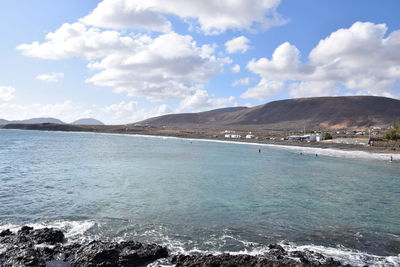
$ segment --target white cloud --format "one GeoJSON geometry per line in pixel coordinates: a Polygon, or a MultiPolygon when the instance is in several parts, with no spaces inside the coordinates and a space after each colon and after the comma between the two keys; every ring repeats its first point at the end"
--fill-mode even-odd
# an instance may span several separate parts
{"type": "Polygon", "coordinates": [[[146,5],[146,1],[132,1],[106,0],[99,3],[97,7],[87,16],[80,20],[85,24],[103,28],[124,29],[130,28],[141,29],[159,32],[170,32],[172,27],[169,21],[159,13],[153,11],[151,7],[146,5]]]}
{"type": "Polygon", "coordinates": [[[103,118],[104,121],[110,124],[124,124],[136,122],[152,117],[164,115],[168,113],[172,112],[172,110],[168,105],[164,104],[155,107],[149,108],[139,108],[137,102],[132,101],[128,102],[122,101],[122,102],[115,104],[110,105],[99,109],[98,112],[100,118],[103,118]]]}
{"type": "Polygon", "coordinates": [[[64,102],[52,104],[39,104],[39,103],[23,105],[24,104],[6,103],[0,103],[0,117],[9,120],[21,120],[40,117],[50,117],[57,118],[68,123],[82,118],[93,117],[107,124],[123,124],[132,123],[146,119],[150,117],[163,115],[172,112],[171,108],[165,104],[150,108],[139,108],[137,103],[133,101],[122,101],[122,102],[106,106],[95,106],[95,105],[88,107],[76,104],[68,100],[64,101],[64,102]]]}
{"type": "Polygon", "coordinates": [[[277,81],[264,79],[260,79],[262,80],[255,86],[249,89],[244,93],[241,96],[241,98],[247,98],[258,99],[263,100],[273,96],[279,92],[281,92],[285,87],[285,83],[281,81],[277,81]]]}
{"type": "Polygon", "coordinates": [[[17,49],[21,51],[26,56],[55,60],[73,57],[82,57],[91,59],[104,57],[112,53],[124,51],[128,53],[135,50],[137,40],[136,42],[132,37],[122,36],[118,31],[104,31],[94,28],[89,28],[80,23],[74,23],[72,24],[66,23],[54,32],[50,32],[45,36],[46,41],[42,43],[36,41],[30,44],[23,44],[18,46],[17,49]]]}
{"type": "Polygon", "coordinates": [[[14,88],[10,86],[0,86],[0,101],[5,101],[3,102],[9,101],[15,98],[14,92],[15,94],[15,88],[14,88]]]}
{"type": "Polygon", "coordinates": [[[239,36],[241,37],[238,37],[228,41],[225,43],[226,51],[231,54],[239,52],[242,53],[244,53],[251,47],[247,44],[251,41],[249,39],[244,36],[239,36]]]}
{"type": "Polygon", "coordinates": [[[75,105],[73,105],[71,101],[64,101],[63,103],[51,104],[32,104],[24,105],[12,103],[4,103],[0,104],[0,117],[9,120],[16,120],[27,119],[37,117],[53,117],[58,118],[62,120],[73,120],[77,114],[83,110],[75,105]]]}
{"type": "Polygon", "coordinates": [[[179,111],[204,111],[206,110],[220,108],[233,105],[236,98],[232,96],[225,98],[216,98],[208,93],[207,91],[203,90],[197,90],[193,95],[189,96],[182,100],[180,104],[179,111]]]}
{"type": "Polygon", "coordinates": [[[232,85],[233,86],[245,86],[250,84],[251,80],[251,78],[250,77],[246,77],[244,78],[238,79],[233,82],[232,85]]]}
{"type": "Polygon", "coordinates": [[[45,43],[36,42],[22,45],[18,47],[25,55],[48,59],[58,59],[78,56],[89,60],[88,68],[99,72],[86,80],[88,82],[100,86],[112,87],[117,92],[137,97],[144,96],[151,100],[162,100],[172,98],[183,98],[193,93],[212,77],[222,72],[225,64],[231,63],[229,58],[219,58],[214,55],[214,48],[208,45],[198,46],[190,35],[182,35],[172,32],[153,38],[146,35],[128,36],[123,36],[117,31],[101,31],[97,29],[89,28],[79,23],[65,24],[55,32],[47,34],[45,43]]]}
{"type": "Polygon", "coordinates": [[[338,94],[340,89],[336,86],[335,82],[329,81],[311,81],[309,82],[300,82],[294,83],[289,86],[289,95],[296,98],[307,97],[330,96],[334,96],[338,94]]]}
{"type": "Polygon", "coordinates": [[[125,93],[131,96],[145,96],[150,100],[162,100],[172,98],[180,98],[190,95],[212,77],[222,72],[225,64],[230,61],[223,58],[218,58],[211,54],[208,46],[198,47],[190,35],[185,36],[172,32],[150,40],[146,43],[141,44],[134,53],[113,53],[102,60],[88,65],[92,69],[101,71],[86,81],[96,85],[116,88],[115,91],[121,93],[125,93]]]}
{"type": "Polygon", "coordinates": [[[153,31],[168,32],[171,30],[171,24],[165,16],[170,15],[176,16],[197,27],[206,34],[219,34],[224,32],[229,29],[242,30],[249,30],[259,28],[265,28],[276,25],[280,25],[286,21],[275,11],[281,0],[221,0],[217,1],[211,0],[169,0],[167,3],[163,0],[104,0],[89,14],[80,21],[86,24],[97,27],[121,29],[144,29],[153,31]]]}
{"type": "Polygon", "coordinates": [[[263,99],[287,89],[290,95],[298,97],[307,96],[319,96],[337,94],[340,86],[355,94],[365,94],[397,97],[392,88],[400,79],[400,31],[394,31],[386,37],[387,25],[379,24],[356,22],[350,28],[338,30],[322,41],[311,51],[308,63],[300,64],[300,52],[296,47],[288,43],[284,43],[275,50],[271,60],[263,58],[249,62],[248,69],[262,78],[256,87],[250,89],[241,96],[245,98],[252,98],[263,99]],[[282,85],[279,90],[277,83],[282,85]]]}
{"type": "Polygon", "coordinates": [[[241,69],[240,65],[236,64],[231,68],[232,73],[239,73],[241,69]]]}
{"type": "Polygon", "coordinates": [[[48,74],[41,74],[36,77],[36,79],[43,81],[49,82],[53,82],[53,83],[57,82],[64,77],[64,73],[50,73],[48,74]]]}

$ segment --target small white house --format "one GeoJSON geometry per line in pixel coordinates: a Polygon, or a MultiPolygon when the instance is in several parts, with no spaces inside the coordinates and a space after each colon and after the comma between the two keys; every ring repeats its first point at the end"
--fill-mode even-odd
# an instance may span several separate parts
{"type": "Polygon", "coordinates": [[[248,139],[254,139],[257,137],[255,135],[251,134],[247,134],[245,138],[248,139]]]}
{"type": "Polygon", "coordinates": [[[241,135],[235,134],[225,134],[225,138],[230,139],[240,139],[241,137],[241,135]]]}

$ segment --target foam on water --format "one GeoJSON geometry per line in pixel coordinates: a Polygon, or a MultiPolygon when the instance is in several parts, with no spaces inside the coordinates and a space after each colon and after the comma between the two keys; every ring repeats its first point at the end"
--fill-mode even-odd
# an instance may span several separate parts
{"type": "MultiPolygon", "coordinates": [[[[29,223],[24,225],[32,227],[35,229],[52,228],[58,229],[63,231],[65,235],[69,242],[77,242],[81,243],[90,239],[90,237],[84,235],[86,231],[87,231],[97,224],[96,222],[91,220],[79,221],[70,221],[56,220],[58,221],[49,222],[29,223]]],[[[7,224],[4,225],[0,225],[0,231],[8,229],[14,233],[16,233],[23,225],[7,224]]]]}
{"type": "MultiPolygon", "coordinates": [[[[262,256],[270,251],[268,246],[247,241],[231,235],[225,234],[219,237],[211,236],[209,241],[205,241],[215,247],[218,247],[218,242],[225,242],[231,239],[243,244],[243,248],[237,251],[221,250],[216,249],[208,250],[200,249],[193,241],[189,240],[184,242],[170,237],[162,232],[162,227],[148,230],[140,234],[135,233],[135,235],[128,238],[124,236],[117,237],[112,240],[117,241],[125,241],[129,239],[152,237],[151,242],[156,238],[158,244],[167,247],[172,255],[182,254],[187,255],[196,254],[200,253],[205,254],[219,255],[226,253],[233,255],[238,255],[245,254],[253,256],[262,256]]],[[[344,264],[349,264],[353,266],[363,266],[367,265],[377,267],[391,267],[400,266],[400,254],[396,256],[383,256],[373,255],[341,246],[337,246],[336,248],[323,246],[311,245],[300,245],[283,241],[279,243],[285,250],[290,252],[299,251],[304,252],[311,251],[319,253],[328,258],[330,257],[344,264]]],[[[101,223],[92,220],[78,221],[67,221],[57,220],[59,221],[25,224],[38,229],[48,227],[62,230],[70,243],[75,242],[82,243],[86,243],[92,240],[99,239],[99,235],[88,234],[89,230],[95,227],[101,228],[101,223]]],[[[0,226],[0,231],[8,229],[15,233],[19,230],[22,225],[6,224],[0,226]]],[[[167,261],[162,259],[148,266],[170,266],[167,261]]],[[[0,246],[0,253],[5,249],[0,246]]]]}

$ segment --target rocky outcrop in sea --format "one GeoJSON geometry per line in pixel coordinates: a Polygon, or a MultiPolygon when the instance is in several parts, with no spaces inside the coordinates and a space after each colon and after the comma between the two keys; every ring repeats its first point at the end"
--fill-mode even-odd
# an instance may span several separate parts
{"type": "Polygon", "coordinates": [[[276,267],[285,266],[301,267],[306,266],[344,266],[339,262],[312,251],[287,251],[280,245],[269,245],[269,250],[263,255],[256,256],[246,255],[233,255],[229,254],[213,255],[196,254],[192,255],[171,255],[166,247],[155,244],[145,244],[133,241],[113,242],[93,241],[85,244],[69,243],[62,231],[51,228],[34,229],[28,226],[24,226],[16,232],[5,230],[0,233],[0,267],[22,267],[26,266],[45,267],[67,267],[71,266],[88,267],[119,267],[157,265],[158,261],[163,266],[167,265],[184,266],[227,266],[272,266],[276,267]]]}

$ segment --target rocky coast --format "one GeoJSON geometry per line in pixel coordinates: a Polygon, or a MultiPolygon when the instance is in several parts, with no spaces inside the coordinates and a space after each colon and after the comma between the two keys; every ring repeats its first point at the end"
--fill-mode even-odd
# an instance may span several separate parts
{"type": "Polygon", "coordinates": [[[40,267],[65,267],[72,266],[89,267],[100,266],[107,267],[148,266],[263,266],[296,266],[300,267],[307,266],[347,266],[331,258],[327,258],[317,252],[309,251],[286,251],[282,246],[275,244],[269,245],[266,254],[255,256],[243,254],[224,254],[212,255],[196,254],[186,255],[169,253],[168,248],[155,244],[145,244],[133,241],[114,242],[94,241],[82,244],[68,242],[62,231],[51,228],[34,229],[28,226],[24,226],[16,232],[5,230],[0,233],[0,266],[11,267],[35,266],[40,267]]]}

